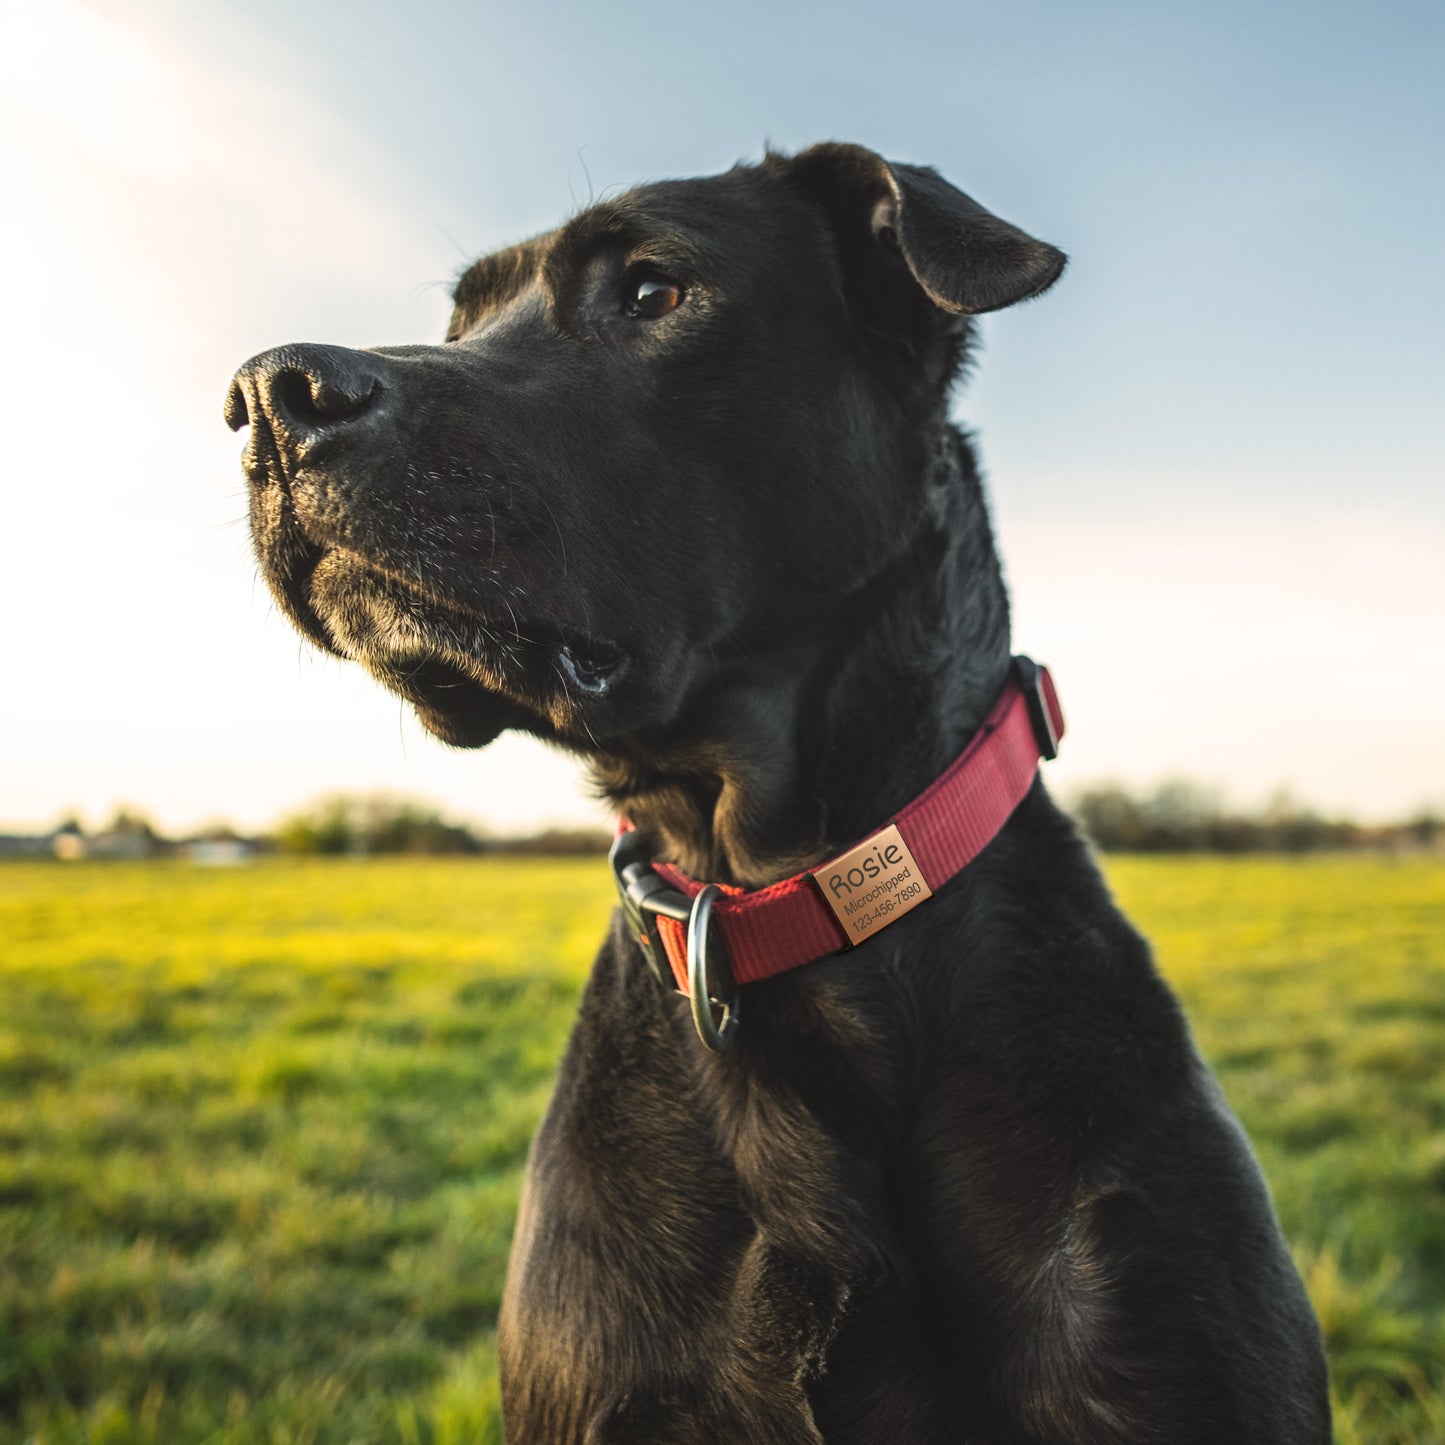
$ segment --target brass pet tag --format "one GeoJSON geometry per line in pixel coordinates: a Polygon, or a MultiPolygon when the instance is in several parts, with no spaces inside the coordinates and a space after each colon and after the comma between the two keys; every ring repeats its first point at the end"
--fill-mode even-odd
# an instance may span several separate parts
{"type": "Polygon", "coordinates": [[[814,879],[845,932],[851,946],[858,944],[933,895],[895,824],[890,824],[847,852],[811,872],[814,879]]]}

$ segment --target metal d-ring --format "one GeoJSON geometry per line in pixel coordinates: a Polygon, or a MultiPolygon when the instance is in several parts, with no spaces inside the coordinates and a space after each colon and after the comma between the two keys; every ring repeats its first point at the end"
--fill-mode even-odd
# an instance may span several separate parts
{"type": "Polygon", "coordinates": [[[723,896],[719,886],[708,884],[695,896],[689,913],[687,931],[688,982],[692,1014],[697,1033],[705,1046],[716,1053],[726,1050],[733,1041],[740,1017],[740,995],[733,981],[720,934],[711,928],[714,901],[723,896]]]}

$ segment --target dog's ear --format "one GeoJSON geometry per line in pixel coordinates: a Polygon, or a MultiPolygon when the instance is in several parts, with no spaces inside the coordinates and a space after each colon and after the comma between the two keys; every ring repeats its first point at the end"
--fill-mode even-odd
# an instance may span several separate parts
{"type": "Polygon", "coordinates": [[[867,148],[828,141],[790,157],[769,154],[764,165],[774,175],[820,204],[837,236],[847,282],[852,292],[866,276],[862,294],[882,302],[887,271],[898,271],[902,265],[934,306],[948,313],[968,315],[996,310],[1043,293],[1058,277],[1066,264],[1065,254],[997,217],[943,179],[931,168],[889,162],[867,148]]]}

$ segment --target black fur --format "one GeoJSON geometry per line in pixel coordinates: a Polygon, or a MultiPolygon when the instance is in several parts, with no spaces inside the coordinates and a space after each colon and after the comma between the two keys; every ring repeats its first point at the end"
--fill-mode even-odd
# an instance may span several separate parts
{"type": "MultiPolygon", "coordinates": [[[[667,856],[696,876],[759,887],[837,852],[885,821],[956,756],[1003,685],[1011,652],[1007,604],[971,443],[947,423],[948,392],[967,354],[969,315],[1037,295],[1059,276],[1063,255],[986,212],[935,174],[851,146],[827,145],[708,179],[654,184],[586,210],[555,232],[480,261],[461,278],[448,344],[359,351],[294,346],[253,359],[236,376],[227,415],[253,427],[248,452],[256,543],[274,594],[316,643],[366,665],[447,741],[475,747],[516,726],[584,752],[602,789],[667,856]],[[676,309],[649,314],[637,299],[643,281],[682,288],[676,309]]],[[[618,922],[601,949],[531,1162],[503,1312],[500,1347],[508,1438],[519,1445],[667,1442],[1135,1442],[1281,1445],[1330,1439],[1318,1331],[1252,1158],[1143,942],[1118,913],[1076,832],[1038,783],[991,846],[935,898],[859,949],[749,988],[737,1048],[718,1057],[699,1047],[683,999],[660,991],[618,922]]]]}

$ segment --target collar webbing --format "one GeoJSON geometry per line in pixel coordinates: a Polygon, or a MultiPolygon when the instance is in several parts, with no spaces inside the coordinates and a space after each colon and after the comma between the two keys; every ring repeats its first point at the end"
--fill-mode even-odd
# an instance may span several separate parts
{"type": "Polygon", "coordinates": [[[1016,656],[1007,685],[966,748],[941,776],[883,826],[832,860],[757,891],[702,884],[668,864],[639,862],[630,842],[631,824],[623,820],[613,854],[624,906],[639,942],[655,961],[659,944],[679,990],[689,993],[688,924],[689,905],[707,888],[711,905],[708,926],[722,939],[733,984],[756,982],[856,945],[931,896],[973,860],[997,834],[1031,787],[1040,759],[1054,757],[1065,723],[1048,669],[1016,656]]]}

